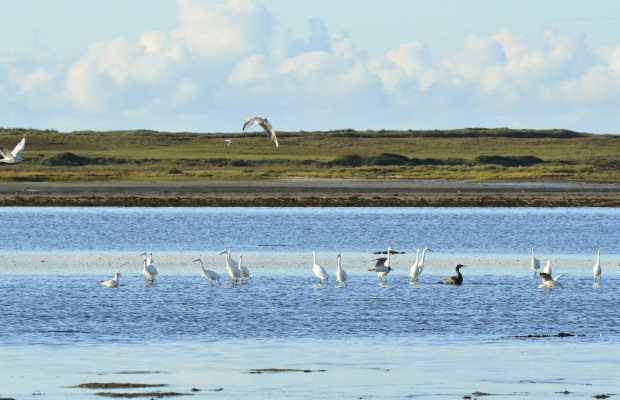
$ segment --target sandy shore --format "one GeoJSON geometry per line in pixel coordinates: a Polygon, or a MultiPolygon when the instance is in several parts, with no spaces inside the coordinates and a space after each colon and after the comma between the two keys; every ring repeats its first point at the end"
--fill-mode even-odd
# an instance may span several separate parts
{"type": "Polygon", "coordinates": [[[227,182],[190,181],[136,182],[121,181],[74,183],[0,183],[0,206],[367,206],[386,206],[511,207],[583,207],[587,206],[608,207],[620,207],[620,184],[558,183],[508,183],[504,182],[488,183],[460,181],[382,180],[279,180],[273,181],[227,182]]]}

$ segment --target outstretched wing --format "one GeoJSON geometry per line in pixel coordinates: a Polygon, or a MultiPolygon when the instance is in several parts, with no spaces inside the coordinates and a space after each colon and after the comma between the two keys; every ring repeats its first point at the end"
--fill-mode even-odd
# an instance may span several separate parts
{"type": "Polygon", "coordinates": [[[261,119],[261,120],[257,122],[262,126],[270,140],[273,141],[276,147],[279,147],[278,144],[276,133],[272,126],[267,119],[261,119]]]}
{"type": "Polygon", "coordinates": [[[0,148],[0,154],[4,157],[2,158],[9,159],[13,159],[13,157],[12,153],[8,149],[1,147],[0,148]]]}
{"type": "Polygon", "coordinates": [[[257,119],[260,119],[260,117],[254,117],[244,120],[243,130],[245,131],[246,129],[257,121],[257,119]]]}
{"type": "Polygon", "coordinates": [[[14,157],[18,157],[20,153],[24,150],[26,142],[25,136],[16,146],[12,152],[12,153],[14,157]]]}
{"type": "Polygon", "coordinates": [[[563,276],[563,274],[561,274],[559,275],[554,278],[553,277],[553,281],[557,281],[559,278],[563,276]]]}

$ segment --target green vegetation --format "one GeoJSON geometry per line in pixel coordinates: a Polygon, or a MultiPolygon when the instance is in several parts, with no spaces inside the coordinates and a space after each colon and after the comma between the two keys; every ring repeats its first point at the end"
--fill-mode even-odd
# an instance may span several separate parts
{"type": "Polygon", "coordinates": [[[0,129],[0,146],[11,148],[26,134],[27,146],[21,155],[24,161],[16,165],[0,165],[0,181],[83,181],[106,180],[253,180],[287,178],[335,178],[451,179],[496,180],[574,180],[598,182],[618,182],[620,178],[620,135],[604,135],[581,133],[564,130],[471,129],[443,131],[369,131],[341,130],[325,132],[278,132],[280,148],[273,146],[262,132],[227,134],[217,133],[159,132],[143,130],[102,132],[88,131],[64,133],[51,130],[0,129]],[[228,138],[235,139],[229,148],[223,141],[228,138]]]}

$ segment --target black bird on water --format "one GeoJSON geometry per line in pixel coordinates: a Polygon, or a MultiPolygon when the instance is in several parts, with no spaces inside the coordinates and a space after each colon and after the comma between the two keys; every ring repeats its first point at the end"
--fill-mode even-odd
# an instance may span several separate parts
{"type": "Polygon", "coordinates": [[[463,281],[463,277],[461,273],[460,274],[460,269],[466,265],[458,264],[456,267],[456,271],[457,275],[447,277],[442,281],[441,281],[437,283],[444,284],[448,284],[461,285],[463,281]]]}

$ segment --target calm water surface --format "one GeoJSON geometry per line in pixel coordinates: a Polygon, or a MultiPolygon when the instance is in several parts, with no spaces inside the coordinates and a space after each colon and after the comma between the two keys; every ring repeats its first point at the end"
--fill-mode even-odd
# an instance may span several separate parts
{"type": "Polygon", "coordinates": [[[162,390],[183,392],[198,397],[239,398],[457,398],[479,391],[516,398],[566,398],[565,390],[579,397],[620,392],[620,337],[619,210],[610,209],[286,209],[220,208],[216,209],[2,208],[6,227],[0,250],[0,397],[64,399],[93,395],[93,391],[68,387],[85,382],[137,382],[169,384],[162,390]],[[231,243],[234,257],[243,251],[254,280],[235,286],[226,277],[220,286],[202,279],[193,258],[200,254],[210,267],[225,275],[222,256],[216,254],[231,243]],[[319,251],[319,261],[335,277],[335,254],[342,251],[344,264],[351,277],[349,286],[336,289],[334,281],[320,286],[312,275],[310,251],[319,251]],[[553,259],[554,275],[562,273],[563,286],[549,291],[538,289],[539,279],[530,277],[529,256],[531,247],[536,247],[539,259],[553,259]],[[374,251],[389,245],[408,254],[395,256],[396,269],[383,284],[365,268],[374,251]],[[144,284],[138,253],[153,250],[161,273],[154,284],[144,284]],[[409,284],[407,276],[415,248],[431,246],[419,284],[409,284]],[[436,284],[460,261],[466,260],[465,283],[459,287],[436,284]],[[603,280],[594,284],[591,271],[598,248],[602,248],[603,280]],[[123,273],[119,289],[100,288],[97,279],[108,279],[117,269],[123,273]],[[317,372],[250,374],[252,368],[310,369],[317,372]]]}

